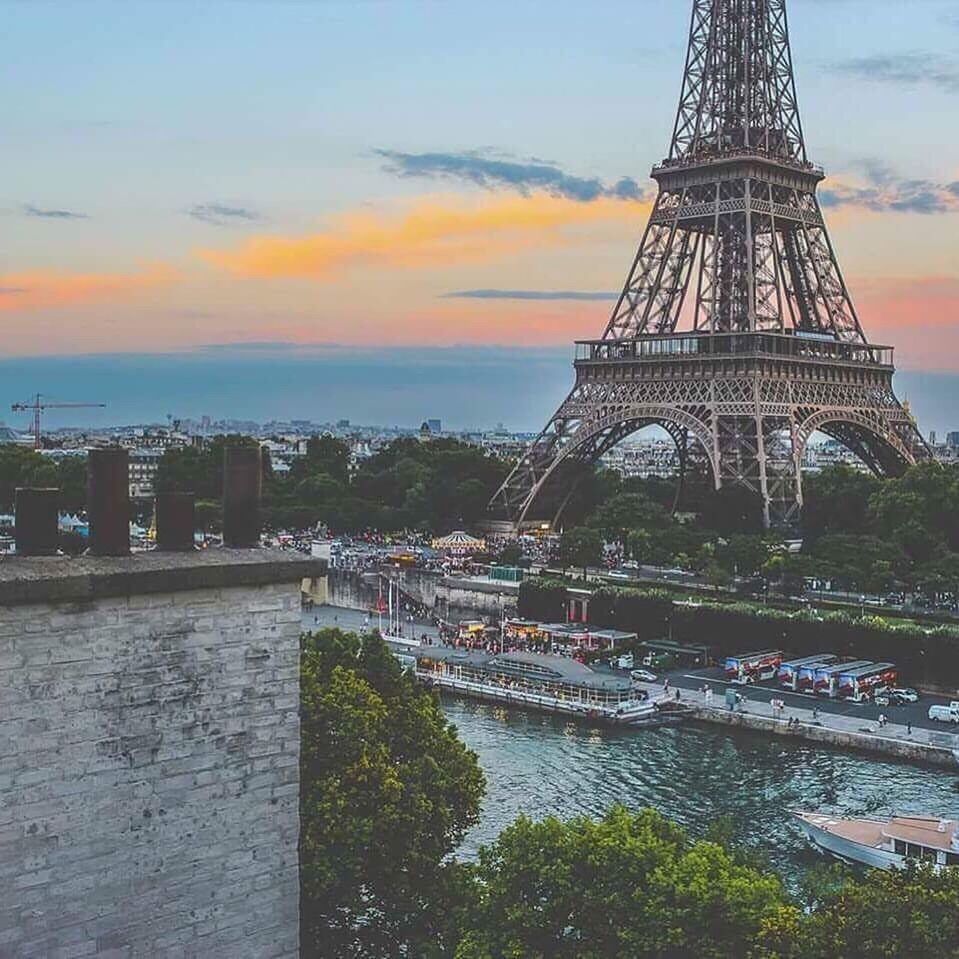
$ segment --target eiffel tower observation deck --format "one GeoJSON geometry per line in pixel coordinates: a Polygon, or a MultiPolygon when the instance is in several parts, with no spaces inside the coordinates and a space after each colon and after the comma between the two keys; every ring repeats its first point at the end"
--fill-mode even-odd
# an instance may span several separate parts
{"type": "Polygon", "coordinates": [[[736,485],[755,493],[767,526],[789,527],[798,521],[803,501],[801,465],[808,440],[817,430],[842,442],[879,476],[894,476],[929,454],[914,421],[893,392],[893,348],[868,342],[839,267],[815,191],[826,174],[808,159],[798,109],[784,0],[694,0],[682,90],[668,157],[651,172],[660,189],[632,267],[602,338],[577,343],[575,387],[490,502],[492,512],[517,527],[534,520],[558,523],[578,479],[605,453],[630,434],[654,423],[669,432],[678,447],[681,481],[691,461],[700,460],[715,490],[736,485]]]}

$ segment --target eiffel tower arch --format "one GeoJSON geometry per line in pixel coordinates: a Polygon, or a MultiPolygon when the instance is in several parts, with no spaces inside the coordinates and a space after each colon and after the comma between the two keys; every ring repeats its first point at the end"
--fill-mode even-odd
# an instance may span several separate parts
{"type": "Polygon", "coordinates": [[[713,487],[741,486],[760,497],[765,525],[788,526],[797,522],[803,501],[801,463],[811,435],[818,430],[844,443],[878,475],[894,476],[929,453],[913,420],[894,394],[893,348],[868,342],[839,267],[815,191],[826,174],[808,159],[798,110],[784,0],[694,0],[684,79],[668,157],[651,171],[659,191],[632,267],[602,338],[577,343],[574,387],[491,501],[490,510],[517,526],[536,517],[558,523],[577,479],[614,445],[643,427],[656,423],[670,433],[679,451],[680,483],[690,455],[704,459],[713,487]]]}

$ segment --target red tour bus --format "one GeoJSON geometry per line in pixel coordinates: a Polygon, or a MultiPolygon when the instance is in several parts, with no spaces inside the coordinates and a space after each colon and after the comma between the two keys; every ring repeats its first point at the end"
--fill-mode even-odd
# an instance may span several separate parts
{"type": "Polygon", "coordinates": [[[864,667],[873,665],[868,661],[856,661],[824,666],[817,668],[814,681],[814,691],[818,694],[834,698],[838,695],[840,673],[849,672],[864,667]]]}
{"type": "Polygon", "coordinates": [[[861,667],[856,669],[843,671],[839,677],[839,696],[844,699],[861,702],[871,699],[874,695],[896,685],[898,681],[898,671],[894,664],[886,663],[880,663],[861,667]]]}
{"type": "Polygon", "coordinates": [[[724,666],[726,678],[736,684],[747,684],[771,679],[775,676],[784,654],[780,651],[763,651],[727,657],[724,666]]]}
{"type": "Polygon", "coordinates": [[[802,675],[804,671],[808,674],[808,685],[812,686],[815,668],[833,663],[838,658],[833,654],[823,653],[783,662],[778,669],[777,677],[780,687],[796,691],[802,688],[802,675]]]}

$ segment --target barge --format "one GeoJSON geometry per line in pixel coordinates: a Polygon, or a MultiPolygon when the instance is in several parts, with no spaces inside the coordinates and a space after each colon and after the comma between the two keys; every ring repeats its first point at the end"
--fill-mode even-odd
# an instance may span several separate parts
{"type": "Polygon", "coordinates": [[[683,713],[653,701],[628,678],[596,670],[569,657],[521,651],[497,652],[444,647],[422,646],[415,653],[415,674],[419,680],[433,687],[468,697],[546,712],[587,719],[611,725],[634,726],[653,726],[673,724],[681,720],[683,713]]]}

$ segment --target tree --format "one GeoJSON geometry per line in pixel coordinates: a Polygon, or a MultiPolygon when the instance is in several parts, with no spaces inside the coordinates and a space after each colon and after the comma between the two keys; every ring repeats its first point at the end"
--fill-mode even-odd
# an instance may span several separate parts
{"type": "Polygon", "coordinates": [[[814,545],[811,551],[809,568],[822,577],[832,579],[843,585],[874,593],[887,589],[892,583],[896,572],[903,564],[903,553],[892,543],[870,536],[839,534],[828,534],[821,537],[814,545]]]}
{"type": "Polygon", "coordinates": [[[730,535],[740,533],[760,533],[763,528],[763,513],[761,496],[741,485],[727,485],[717,490],[711,490],[704,498],[701,514],[701,522],[704,527],[723,535],[730,535]]]}
{"type": "MultiPolygon", "coordinates": [[[[516,542],[508,542],[500,551],[496,557],[496,564],[501,566],[516,567],[524,564],[525,557],[522,547],[516,542]]],[[[527,560],[524,565],[529,565],[527,560]]]]}
{"type": "Polygon", "coordinates": [[[641,492],[626,492],[617,494],[600,505],[589,517],[589,526],[599,530],[605,538],[626,545],[630,530],[664,528],[672,522],[668,512],[660,505],[641,492]]]}
{"type": "Polygon", "coordinates": [[[804,479],[804,502],[802,514],[802,526],[806,539],[813,541],[826,534],[853,534],[864,535],[870,531],[870,499],[880,488],[880,481],[873,476],[844,464],[839,464],[825,469],[804,479]]]}
{"type": "Polygon", "coordinates": [[[587,579],[588,567],[599,565],[603,556],[603,540],[598,531],[587,527],[575,527],[566,531],[562,535],[559,546],[559,552],[560,562],[564,569],[570,566],[578,567],[583,570],[583,580],[587,579]]]}
{"type": "Polygon", "coordinates": [[[461,867],[443,862],[477,818],[484,781],[475,755],[465,747],[443,716],[436,699],[403,671],[378,635],[360,637],[328,629],[305,638],[302,657],[301,722],[301,890],[302,946],[304,956],[342,957],[427,956],[441,946],[456,903],[451,898],[461,881],[461,867]]]}
{"type": "Polygon", "coordinates": [[[692,842],[680,828],[649,808],[634,814],[616,805],[599,822],[582,817],[564,823],[553,816],[537,823],[523,817],[503,831],[493,845],[482,849],[472,878],[476,889],[469,903],[456,959],[606,959],[610,957],[690,959],[715,959],[748,955],[750,947],[768,927],[780,926],[796,914],[778,877],[740,862],[716,842],[692,842]]]}
{"type": "Polygon", "coordinates": [[[734,534],[719,544],[716,555],[717,562],[730,573],[747,578],[756,575],[768,560],[770,555],[770,543],[765,537],[753,534],[734,534]]]}
{"type": "Polygon", "coordinates": [[[959,951],[959,870],[947,870],[937,875],[928,866],[900,871],[872,871],[862,880],[850,879],[813,910],[798,932],[802,948],[795,955],[808,959],[884,959],[907,956],[911,959],[957,959],[959,951]]]}

